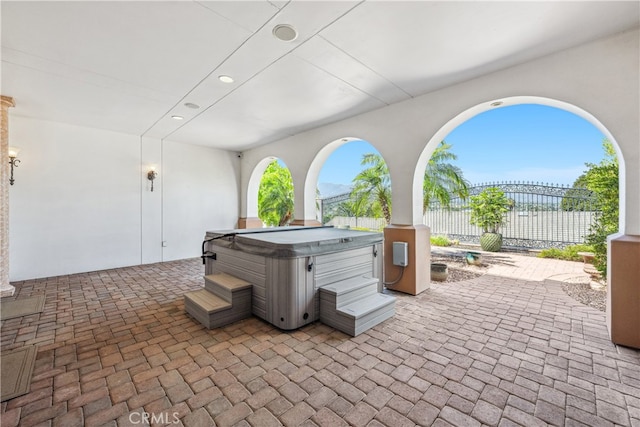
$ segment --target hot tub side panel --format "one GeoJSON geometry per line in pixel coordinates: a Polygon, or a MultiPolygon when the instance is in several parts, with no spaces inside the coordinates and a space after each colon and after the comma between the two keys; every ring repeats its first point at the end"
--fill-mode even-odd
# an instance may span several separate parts
{"type": "Polygon", "coordinates": [[[319,312],[315,311],[314,298],[314,280],[313,265],[316,257],[286,258],[267,258],[267,311],[268,315],[266,320],[284,330],[296,329],[314,321],[319,318],[319,312]]]}

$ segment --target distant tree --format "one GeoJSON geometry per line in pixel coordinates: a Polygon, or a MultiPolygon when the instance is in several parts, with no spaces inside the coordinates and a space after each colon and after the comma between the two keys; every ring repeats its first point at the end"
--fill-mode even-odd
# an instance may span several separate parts
{"type": "Polygon", "coordinates": [[[443,140],[434,151],[425,169],[423,184],[423,212],[425,212],[432,201],[438,201],[441,206],[449,208],[452,196],[456,196],[463,200],[467,199],[469,195],[468,189],[469,185],[468,181],[464,177],[460,168],[449,163],[458,157],[450,151],[452,146],[443,140]]]}
{"type": "Polygon", "coordinates": [[[277,161],[273,161],[266,169],[261,180],[258,193],[258,214],[263,223],[269,226],[283,226],[288,224],[292,219],[294,204],[294,189],[291,175],[288,168],[280,166],[277,161]]]}
{"type": "Polygon", "coordinates": [[[587,197],[591,192],[588,188],[587,175],[584,173],[576,179],[571,188],[566,191],[561,203],[561,210],[566,211],[587,211],[595,209],[593,208],[591,199],[587,197]]]}
{"type": "Polygon", "coordinates": [[[619,225],[619,169],[618,160],[612,143],[605,139],[603,145],[605,156],[599,164],[587,164],[589,169],[585,172],[587,186],[596,196],[596,205],[598,212],[595,223],[591,227],[590,232],[585,241],[594,248],[595,258],[594,266],[606,277],[607,271],[607,244],[606,240],[608,236],[617,232],[619,225]]]}
{"type": "Polygon", "coordinates": [[[388,225],[391,221],[391,191],[389,171],[381,155],[372,153],[363,154],[361,165],[368,167],[360,172],[353,180],[354,186],[352,193],[355,197],[359,197],[358,194],[369,194],[372,201],[377,202],[388,225]]]}

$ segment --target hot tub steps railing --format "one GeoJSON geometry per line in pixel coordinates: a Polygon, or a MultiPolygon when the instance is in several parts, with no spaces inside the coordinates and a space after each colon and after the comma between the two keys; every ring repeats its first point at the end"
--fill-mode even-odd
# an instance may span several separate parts
{"type": "Polygon", "coordinates": [[[354,337],[382,322],[395,314],[395,297],[377,292],[379,279],[364,276],[360,276],[320,288],[320,321],[354,337]]]}
{"type": "Polygon", "coordinates": [[[205,276],[205,285],[204,289],[188,293],[184,295],[185,310],[193,317],[209,329],[220,327],[251,316],[252,304],[251,298],[252,294],[252,285],[246,281],[225,273],[218,273],[205,276]]]}

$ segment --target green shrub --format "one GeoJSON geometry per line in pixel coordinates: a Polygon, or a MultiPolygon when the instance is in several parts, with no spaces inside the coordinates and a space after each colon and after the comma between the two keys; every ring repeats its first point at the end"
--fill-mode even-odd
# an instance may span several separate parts
{"type": "Polygon", "coordinates": [[[451,246],[452,242],[445,236],[441,236],[435,235],[436,236],[431,236],[430,239],[431,245],[436,246],[451,246]]]}
{"type": "Polygon", "coordinates": [[[563,250],[556,248],[549,248],[547,249],[543,249],[538,255],[538,257],[543,258],[562,259],[563,254],[563,250]]]}
{"type": "Polygon", "coordinates": [[[581,261],[583,260],[582,256],[578,255],[578,252],[594,252],[594,248],[592,246],[583,244],[577,244],[579,245],[574,245],[566,247],[564,251],[566,254],[566,260],[581,261]]]}
{"type": "Polygon", "coordinates": [[[537,257],[544,258],[549,258],[565,260],[574,261],[582,261],[582,257],[577,252],[593,252],[593,247],[589,245],[579,244],[569,246],[563,249],[553,248],[543,249],[537,257]]]}

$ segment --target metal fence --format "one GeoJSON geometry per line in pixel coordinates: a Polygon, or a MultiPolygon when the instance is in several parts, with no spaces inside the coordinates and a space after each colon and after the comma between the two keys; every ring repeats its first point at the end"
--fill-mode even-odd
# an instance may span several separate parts
{"type": "MultiPolygon", "coordinates": [[[[499,182],[476,185],[470,188],[470,195],[476,195],[491,187],[500,188],[513,203],[506,217],[506,224],[499,230],[503,235],[503,246],[537,249],[554,247],[561,248],[574,244],[583,243],[598,213],[595,207],[595,197],[590,190],[551,184],[516,182],[499,182]]],[[[478,243],[482,230],[470,224],[470,212],[467,201],[452,196],[450,208],[441,207],[437,202],[431,204],[424,216],[424,223],[429,226],[432,235],[445,235],[450,239],[466,243],[478,243]]],[[[349,199],[348,193],[321,200],[323,222],[330,225],[368,228],[378,230],[384,226],[384,220],[377,218],[357,218],[357,226],[355,218],[337,216],[339,203],[349,199]]]]}
{"type": "MultiPolygon", "coordinates": [[[[499,230],[502,234],[504,246],[531,248],[539,249],[553,247],[561,248],[573,244],[583,243],[597,215],[594,195],[588,190],[550,184],[507,182],[501,182],[477,185],[469,189],[470,195],[477,195],[487,188],[494,187],[502,190],[513,203],[506,217],[506,224],[499,230]]],[[[424,216],[424,223],[430,227],[432,234],[445,235],[452,239],[470,243],[478,243],[482,230],[470,224],[470,211],[467,206],[469,202],[453,197],[450,209],[444,208],[437,203],[432,203],[424,216]]]]}

